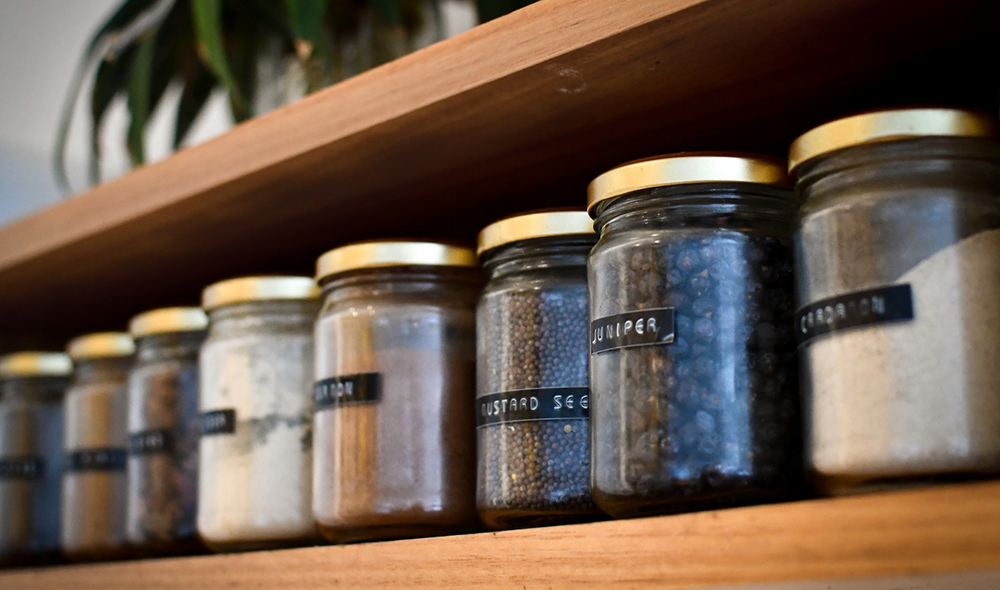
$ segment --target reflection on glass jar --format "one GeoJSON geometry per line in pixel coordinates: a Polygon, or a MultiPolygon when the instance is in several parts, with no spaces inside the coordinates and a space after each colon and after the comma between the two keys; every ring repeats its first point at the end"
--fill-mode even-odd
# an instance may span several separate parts
{"type": "Polygon", "coordinates": [[[787,187],[782,163],[759,157],[718,154],[682,154],[627,164],[598,177],[590,186],[590,209],[601,235],[589,262],[591,371],[592,482],[595,501],[610,515],[621,517],[781,499],[794,494],[800,475],[800,431],[792,330],[791,222],[797,203],[787,187]]]}
{"type": "Polygon", "coordinates": [[[56,353],[22,352],[0,357],[0,563],[7,565],[26,565],[56,561],[59,556],[60,491],[63,468],[63,399],[72,369],[72,363],[68,355],[56,353]]]}
{"type": "Polygon", "coordinates": [[[318,261],[318,274],[324,290],[324,306],[316,326],[314,515],[324,536],[338,542],[444,534],[466,531],[475,527],[473,401],[475,381],[475,301],[482,283],[474,253],[469,249],[424,242],[378,242],[348,246],[328,252],[318,261]]]}
{"type": "Polygon", "coordinates": [[[796,238],[799,308],[796,324],[805,388],[807,432],[807,462],[822,490],[837,493],[927,479],[1000,473],[1000,342],[996,337],[1000,324],[1000,148],[996,138],[996,121],[990,115],[951,109],[899,109],[852,116],[823,125],[801,136],[791,148],[792,167],[803,202],[796,238]]]}

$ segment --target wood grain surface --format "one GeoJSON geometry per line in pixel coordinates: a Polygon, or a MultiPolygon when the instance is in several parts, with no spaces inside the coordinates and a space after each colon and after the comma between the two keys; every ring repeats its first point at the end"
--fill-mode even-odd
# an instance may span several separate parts
{"type": "Polygon", "coordinates": [[[801,581],[837,581],[849,589],[898,588],[890,580],[907,579],[922,588],[963,580],[969,584],[998,579],[1000,559],[1000,481],[651,518],[441,538],[239,554],[58,567],[0,573],[0,590],[173,590],[262,589],[317,590],[336,588],[481,588],[514,589],[590,588],[603,590],[709,588],[757,584],[756,588],[817,588],[813,586],[769,586],[778,583],[801,581]]]}
{"type": "Polygon", "coordinates": [[[705,149],[755,149],[781,154],[792,136],[827,118],[884,102],[941,100],[990,107],[996,103],[997,56],[978,47],[960,48],[975,39],[995,39],[1000,23],[1000,3],[992,0],[545,0],[341,83],[239,127],[229,133],[0,229],[0,349],[46,339],[57,344],[82,331],[124,328],[129,316],[153,307],[195,303],[206,283],[246,273],[310,272],[315,258],[325,250],[353,240],[395,236],[472,239],[481,227],[501,215],[551,205],[585,205],[585,185],[596,174],[629,159],[671,151],[705,149]]]}

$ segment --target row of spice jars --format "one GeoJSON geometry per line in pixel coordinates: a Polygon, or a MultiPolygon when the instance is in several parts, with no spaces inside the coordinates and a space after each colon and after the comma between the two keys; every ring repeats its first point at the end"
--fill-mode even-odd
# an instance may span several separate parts
{"type": "MultiPolygon", "coordinates": [[[[552,212],[523,215],[493,224],[481,233],[479,252],[490,280],[483,291],[473,251],[438,243],[376,242],[337,248],[317,262],[322,305],[312,279],[301,277],[240,278],[207,288],[202,305],[211,313],[210,336],[201,349],[200,419],[194,420],[193,402],[129,400],[129,520],[185,522],[187,533],[164,537],[164,542],[201,537],[217,550],[313,542],[318,533],[339,542],[457,532],[474,529],[476,516],[496,528],[596,519],[601,511],[617,517],[789,498],[799,491],[803,464],[796,350],[804,373],[805,465],[823,489],[839,492],[891,481],[1000,472],[1000,385],[993,376],[1000,252],[992,241],[1000,225],[998,154],[994,121],[982,115],[943,108],[878,112],[837,121],[807,133],[792,147],[791,168],[806,206],[791,192],[784,164],[764,157],[728,154],[681,154],[626,164],[597,178],[588,197],[600,240],[586,212],[552,212]],[[797,275],[799,308],[792,296],[797,275]]],[[[112,473],[121,463],[122,435],[83,440],[105,454],[73,461],[112,473]]],[[[176,339],[155,347],[178,352],[194,372],[203,323],[185,344],[176,339]]],[[[156,389],[135,368],[136,392],[156,389]]],[[[122,382],[123,367],[107,362],[102,371],[122,382]]]]}

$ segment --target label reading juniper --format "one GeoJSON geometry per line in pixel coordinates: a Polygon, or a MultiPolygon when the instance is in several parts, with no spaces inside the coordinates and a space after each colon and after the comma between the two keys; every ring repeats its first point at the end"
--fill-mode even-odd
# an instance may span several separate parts
{"type": "Polygon", "coordinates": [[[94,449],[86,449],[74,451],[69,454],[66,469],[70,471],[124,471],[126,463],[126,450],[121,448],[98,448],[94,449]]]}
{"type": "Polygon", "coordinates": [[[168,453],[172,452],[173,448],[173,437],[171,431],[163,429],[145,431],[132,434],[129,438],[129,453],[132,455],[148,455],[168,453]]]}
{"type": "Polygon", "coordinates": [[[361,403],[378,402],[380,395],[380,375],[376,373],[364,373],[328,378],[314,383],[313,395],[314,411],[328,408],[361,403]]]}
{"type": "Polygon", "coordinates": [[[912,320],[914,316],[911,285],[905,284],[848,293],[815,302],[798,309],[795,318],[795,329],[799,346],[821,336],[843,330],[894,321],[912,320]]]}
{"type": "Polygon", "coordinates": [[[565,388],[546,388],[522,390],[491,394],[477,399],[476,427],[480,427],[500,423],[589,418],[589,387],[567,387],[565,388]]]}
{"type": "Polygon", "coordinates": [[[673,343],[675,336],[675,308],[658,308],[617,314],[591,321],[591,355],[622,348],[673,343]]]}
{"type": "Polygon", "coordinates": [[[16,457],[0,458],[0,480],[5,479],[13,479],[36,480],[41,478],[43,474],[44,464],[43,460],[38,457],[27,456],[25,457],[16,457]]]}
{"type": "Polygon", "coordinates": [[[236,414],[234,409],[225,409],[206,412],[202,413],[199,417],[201,435],[206,436],[222,434],[230,434],[235,432],[236,422],[236,414]]]}

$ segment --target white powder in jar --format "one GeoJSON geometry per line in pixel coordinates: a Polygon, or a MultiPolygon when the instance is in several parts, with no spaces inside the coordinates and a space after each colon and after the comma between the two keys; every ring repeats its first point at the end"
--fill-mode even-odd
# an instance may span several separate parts
{"type": "Polygon", "coordinates": [[[820,478],[845,482],[952,473],[986,473],[1000,471],[1000,291],[1000,229],[978,233],[921,261],[895,284],[910,284],[913,292],[914,320],[838,332],[813,341],[803,351],[812,382],[811,405],[808,409],[811,463],[820,478]]]}

